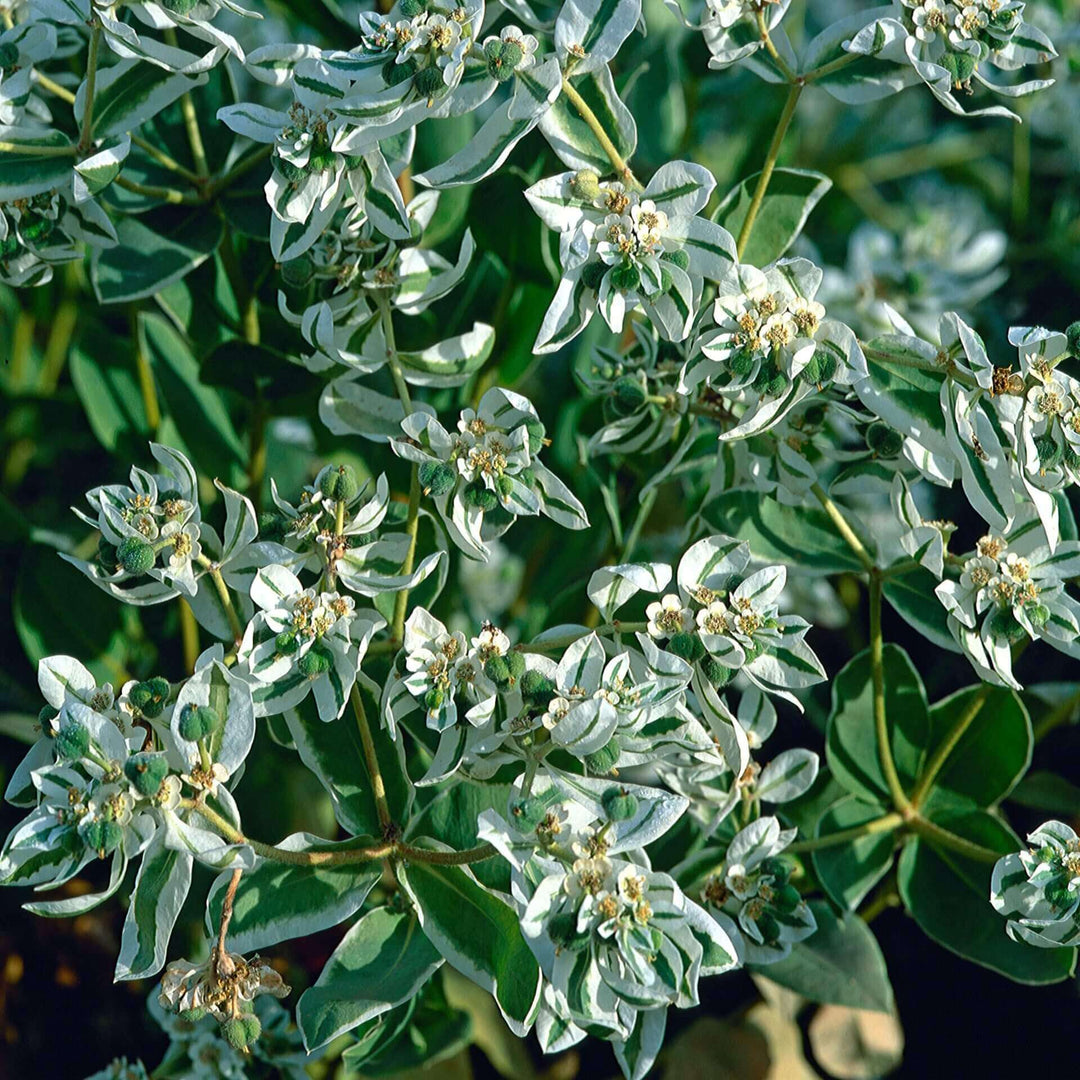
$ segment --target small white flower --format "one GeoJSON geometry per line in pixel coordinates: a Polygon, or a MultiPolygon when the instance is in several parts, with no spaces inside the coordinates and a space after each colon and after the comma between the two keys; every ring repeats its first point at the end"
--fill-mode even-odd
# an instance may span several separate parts
{"type": "Polygon", "coordinates": [[[689,631],[694,624],[692,611],[684,606],[680,597],[676,594],[665,594],[660,601],[650,603],[646,609],[646,617],[648,621],[647,631],[651,637],[659,639],[668,638],[678,633],[689,631]]]}

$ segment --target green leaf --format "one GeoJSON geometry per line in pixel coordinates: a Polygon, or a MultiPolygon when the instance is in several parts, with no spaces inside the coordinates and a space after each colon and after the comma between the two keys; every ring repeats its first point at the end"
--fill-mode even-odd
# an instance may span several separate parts
{"type": "MultiPolygon", "coordinates": [[[[874,886],[886,873],[892,864],[895,835],[891,833],[877,833],[814,851],[811,855],[815,872],[829,898],[840,907],[853,911],[874,886]]],[[[817,824],[814,836],[821,837],[862,825],[887,813],[887,808],[879,804],[869,804],[854,795],[846,795],[827,809],[817,824]]]]}
{"type": "Polygon", "coordinates": [[[414,914],[381,907],[367,913],[349,930],[327,962],[315,984],[302,995],[297,1006],[297,1022],[309,1052],[316,1050],[341,1034],[412,998],[444,961],[421,931],[414,914]]]}
{"type": "Polygon", "coordinates": [[[784,506],[773,499],[762,498],[758,493],[747,491],[730,491],[710,501],[702,510],[703,516],[713,528],[749,542],[756,557],[764,559],[775,559],[798,567],[802,573],[827,574],[861,570],[861,565],[822,511],[784,506]]]}
{"type": "Polygon", "coordinates": [[[64,185],[70,178],[76,159],[74,152],[67,154],[42,154],[33,152],[32,147],[58,148],[70,146],[70,140],[60,131],[51,131],[24,138],[13,131],[5,136],[5,141],[15,143],[29,149],[0,152],[0,202],[26,198],[64,185]]]}
{"type": "MultiPolygon", "coordinates": [[[[864,650],[848,663],[835,678],[826,740],[828,764],[834,776],[849,791],[873,803],[890,803],[888,790],[880,764],[875,733],[870,651],[864,650]]],[[[901,782],[908,790],[914,782],[929,731],[929,711],[921,679],[906,653],[896,645],[885,644],[884,651],[885,708],[891,748],[901,782]]]]}
{"type": "MultiPolygon", "coordinates": [[[[563,93],[556,100],[540,120],[540,129],[559,158],[571,169],[592,169],[602,176],[611,173],[613,167],[610,159],[591,129],[563,93]]],[[[637,144],[637,129],[633,117],[619,97],[609,68],[605,66],[571,79],[571,83],[592,110],[624,160],[632,156],[637,144]]]]}
{"type": "MultiPolygon", "coordinates": [[[[923,839],[913,839],[905,848],[898,863],[898,882],[901,899],[926,934],[950,951],[1023,984],[1043,984],[1057,982],[1069,977],[1075,965],[1076,949],[1038,949],[1007,937],[1004,920],[989,904],[992,864],[936,848],[923,839]]],[[[1016,851],[1021,845],[1013,833],[991,814],[974,808],[966,810],[948,809],[932,797],[923,808],[937,823],[964,838],[1004,854],[1016,851]]]]}
{"type": "Polygon", "coordinates": [[[1030,764],[1033,742],[1033,735],[1028,714],[1018,696],[1008,689],[968,687],[933,705],[929,713],[930,727],[925,756],[929,758],[959,720],[973,706],[976,695],[985,692],[986,699],[938,774],[933,786],[951,794],[967,797],[979,806],[990,807],[1008,795],[1030,764]]]}
{"type": "MultiPolygon", "coordinates": [[[[782,256],[800,234],[810,213],[832,186],[831,179],[810,169],[776,168],[773,173],[753,226],[742,260],[757,267],[764,267],[782,256]]],[[[744,223],[761,172],[745,179],[728,193],[711,217],[737,238],[744,223]]]]}
{"type": "Polygon", "coordinates": [[[812,1001],[888,1013],[894,1010],[893,995],[883,955],[873,934],[861,918],[853,914],[837,916],[825,901],[811,900],[810,905],[818,924],[817,932],[806,940],[794,945],[790,956],[781,961],[754,969],[758,973],[812,1001]]]}
{"type": "MultiPolygon", "coordinates": [[[[192,77],[171,72],[153,63],[127,60],[99,71],[94,95],[93,134],[95,141],[137,129],[142,123],[151,119],[186,92],[205,84],[209,78],[205,73],[192,77]]],[[[80,118],[85,104],[86,82],[80,88],[75,108],[80,118]]]]}
{"type": "MultiPolygon", "coordinates": [[[[297,865],[264,859],[242,875],[235,897],[233,917],[228,928],[227,946],[233,952],[247,953],[335,926],[357,912],[381,875],[382,866],[379,860],[324,866],[297,865]]],[[[305,833],[294,833],[275,846],[283,850],[328,853],[341,852],[372,845],[371,837],[352,838],[342,842],[325,841],[305,833]]],[[[214,934],[219,924],[225,892],[231,878],[231,871],[226,871],[216,879],[207,898],[206,925],[208,934],[214,934]]]]}
{"type": "Polygon", "coordinates": [[[415,862],[398,867],[398,879],[416,905],[424,932],[449,964],[493,995],[510,1027],[517,1035],[523,1035],[532,1021],[538,1004],[542,980],[538,964],[522,935],[516,914],[503,900],[480,884],[467,868],[415,862]]]}
{"type": "Polygon", "coordinates": [[[1080,817],[1080,787],[1053,772],[1042,770],[1036,770],[1023,777],[1010,794],[1010,800],[1023,806],[1059,816],[1080,817]]]}
{"type": "MultiPolygon", "coordinates": [[[[327,723],[319,719],[313,698],[309,696],[300,706],[286,714],[286,722],[302,761],[319,779],[330,795],[338,822],[347,830],[357,835],[381,835],[381,830],[377,810],[356,721],[350,710],[338,720],[327,723]]],[[[401,822],[408,820],[413,796],[412,786],[405,771],[403,742],[391,740],[383,728],[374,726],[372,733],[392,819],[401,822]]],[[[369,718],[377,714],[374,710],[368,709],[369,718]]]]}
{"type": "Polygon", "coordinates": [[[98,301],[104,304],[118,303],[147,297],[185,276],[211,256],[221,239],[223,225],[213,214],[198,210],[172,221],[163,232],[154,231],[142,220],[130,217],[122,218],[117,224],[118,245],[107,249],[95,251],[91,265],[91,278],[98,301]]]}
{"type": "Polygon", "coordinates": [[[203,358],[199,366],[199,379],[205,385],[233,390],[251,400],[258,391],[266,401],[276,401],[310,391],[314,383],[311,375],[276,349],[231,339],[218,345],[203,358]]]}
{"type": "Polygon", "coordinates": [[[929,603],[927,598],[931,595],[938,580],[925,568],[920,568],[888,580],[884,584],[884,596],[896,612],[914,629],[921,634],[934,646],[952,653],[960,653],[960,648],[948,630],[946,609],[939,603],[929,603]]]}

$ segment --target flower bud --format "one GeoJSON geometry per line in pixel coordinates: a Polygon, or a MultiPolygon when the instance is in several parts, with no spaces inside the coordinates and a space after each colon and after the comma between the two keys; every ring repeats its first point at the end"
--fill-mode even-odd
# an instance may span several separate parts
{"type": "Polygon", "coordinates": [[[441,688],[433,687],[426,692],[424,702],[425,706],[430,713],[437,713],[442,707],[445,701],[446,697],[445,691],[441,688]]]}
{"type": "Polygon", "coordinates": [[[329,145],[321,143],[314,143],[310,149],[305,172],[309,174],[327,173],[336,170],[338,156],[329,145]]]}
{"type": "Polygon", "coordinates": [[[601,800],[606,814],[612,822],[625,821],[633,817],[637,812],[639,804],[636,796],[619,786],[613,786],[604,791],[601,800]]]}
{"type": "Polygon", "coordinates": [[[1070,354],[1073,358],[1080,359],[1080,319],[1069,325],[1065,332],[1067,340],[1067,347],[1070,354]]]}
{"type": "Polygon", "coordinates": [[[180,737],[187,741],[194,742],[211,735],[217,730],[221,722],[219,715],[214,709],[208,706],[197,706],[189,703],[183,708],[178,721],[178,730],[180,737]]]}
{"type": "Polygon", "coordinates": [[[869,425],[865,435],[865,440],[868,447],[877,456],[883,458],[891,458],[896,456],[903,447],[903,437],[901,433],[882,421],[875,421],[869,425]]]}
{"type": "Polygon", "coordinates": [[[624,375],[615,382],[612,389],[616,412],[627,417],[645,403],[646,393],[641,380],[629,375],[624,375]]]}
{"type": "Polygon", "coordinates": [[[414,78],[414,87],[421,98],[432,98],[446,89],[441,70],[434,66],[425,68],[418,72],[414,78]]]}
{"type": "Polygon", "coordinates": [[[780,934],[780,925],[776,918],[766,911],[760,914],[756,920],[757,926],[766,944],[771,944],[777,942],[780,934]]]}
{"type": "Polygon", "coordinates": [[[804,381],[820,386],[830,382],[835,377],[839,364],[836,356],[826,349],[818,348],[813,355],[801,374],[804,381]]]}
{"type": "Polygon", "coordinates": [[[143,575],[152,568],[156,557],[153,547],[140,537],[128,537],[117,547],[117,563],[125,572],[135,575],[143,575]]]}
{"type": "Polygon", "coordinates": [[[1015,644],[1024,639],[1026,632],[1024,628],[1015,617],[1011,609],[1005,608],[996,611],[991,614],[988,626],[991,636],[999,640],[1004,640],[1011,644],[1015,644]]]}
{"type": "Polygon", "coordinates": [[[607,744],[584,758],[584,762],[588,771],[597,775],[605,775],[611,772],[618,760],[621,747],[617,736],[613,736],[607,744]]]}
{"type": "Polygon", "coordinates": [[[221,1034],[223,1039],[234,1049],[241,1052],[246,1050],[257,1040],[261,1033],[261,1023],[253,1013],[227,1019],[221,1026],[221,1034]]]}
{"type": "Polygon", "coordinates": [[[693,663],[705,655],[705,647],[698,635],[690,632],[678,632],[672,636],[668,643],[667,650],[689,663],[693,663]]]}
{"type": "Polygon", "coordinates": [[[89,732],[82,724],[75,721],[70,720],[62,723],[54,741],[55,748],[58,755],[61,759],[77,760],[83,757],[89,748],[90,740],[89,732]]]}
{"type": "Polygon", "coordinates": [[[39,711],[37,721],[39,727],[46,729],[51,722],[56,719],[58,714],[56,708],[50,705],[45,705],[39,711]]]}
{"type": "Polygon", "coordinates": [[[506,688],[510,682],[510,674],[508,664],[504,658],[496,655],[489,658],[484,664],[484,673],[498,688],[506,688]]]}
{"type": "Polygon", "coordinates": [[[495,493],[487,488],[481,481],[472,481],[463,490],[463,497],[466,504],[483,512],[492,511],[498,504],[498,499],[495,493]]]}
{"type": "Polygon", "coordinates": [[[27,244],[42,244],[49,238],[56,228],[56,223],[52,218],[42,217],[27,218],[23,220],[20,231],[23,239],[27,244]]]}
{"type": "Polygon", "coordinates": [[[358,494],[359,486],[355,472],[350,466],[342,464],[324,471],[319,482],[319,488],[322,494],[328,498],[346,503],[350,502],[358,494]]]}
{"type": "Polygon", "coordinates": [[[513,492],[514,488],[514,480],[509,476],[505,474],[497,477],[495,483],[497,492],[500,497],[505,500],[509,499],[513,492]]]}
{"type": "Polygon", "coordinates": [[[569,182],[570,189],[574,196],[584,201],[591,202],[600,195],[599,175],[593,170],[583,169],[574,173],[569,182]]]}
{"type": "Polygon", "coordinates": [[[525,701],[531,704],[546,706],[554,694],[555,687],[551,679],[538,670],[530,669],[522,675],[520,683],[520,690],[525,701]]]}
{"type": "Polygon", "coordinates": [[[419,69],[419,65],[414,57],[410,57],[399,63],[392,59],[383,67],[382,72],[384,79],[389,86],[398,85],[414,77],[419,69]]]}
{"type": "Polygon", "coordinates": [[[706,678],[716,689],[722,689],[731,681],[735,674],[735,669],[727,667],[713,658],[709,657],[704,660],[702,668],[706,678]]]}
{"type": "Polygon", "coordinates": [[[139,753],[131,756],[124,764],[124,771],[127,778],[138,793],[143,796],[149,798],[157,794],[169,770],[167,759],[163,754],[151,753],[139,753]]]}
{"type": "Polygon", "coordinates": [[[728,357],[726,362],[729,369],[733,374],[741,378],[749,374],[753,367],[755,362],[753,355],[746,351],[740,351],[734,353],[728,357]]]}
{"type": "Polygon", "coordinates": [[[515,41],[505,41],[503,45],[501,57],[501,61],[504,67],[512,74],[524,57],[524,51],[521,45],[515,41]]]}
{"type": "Polygon", "coordinates": [[[312,648],[299,659],[298,668],[301,674],[310,679],[315,679],[329,671],[332,665],[332,659],[327,651],[317,648],[312,648]]]}
{"type": "Polygon", "coordinates": [[[184,1010],[178,1014],[180,1019],[188,1023],[196,1023],[203,1019],[207,1014],[207,1009],[201,1006],[197,1006],[190,1009],[184,1010]]]}
{"type": "Polygon", "coordinates": [[[762,874],[772,877],[778,887],[784,885],[789,881],[791,874],[791,866],[788,861],[783,858],[775,856],[771,856],[762,861],[760,868],[762,874]]]}
{"type": "Polygon", "coordinates": [[[301,288],[307,285],[312,279],[314,275],[314,264],[310,257],[305,254],[287,261],[281,265],[281,275],[284,282],[288,287],[301,288]]]}
{"type": "Polygon", "coordinates": [[[1040,604],[1026,606],[1025,611],[1029,621],[1036,630],[1041,630],[1049,620],[1051,614],[1049,609],[1046,605],[1040,604]]]}
{"type": "Polygon", "coordinates": [[[525,467],[520,470],[517,477],[521,484],[530,488],[534,488],[537,484],[535,471],[530,467],[525,467]]]}
{"type": "Polygon", "coordinates": [[[1034,443],[1038,456],[1040,469],[1044,471],[1051,470],[1061,463],[1063,456],[1063,447],[1049,433],[1035,438],[1034,443]]]}
{"type": "Polygon", "coordinates": [[[424,493],[439,497],[450,491],[456,483],[457,475],[452,467],[442,462],[428,461],[420,465],[418,472],[419,483],[424,493]]]}

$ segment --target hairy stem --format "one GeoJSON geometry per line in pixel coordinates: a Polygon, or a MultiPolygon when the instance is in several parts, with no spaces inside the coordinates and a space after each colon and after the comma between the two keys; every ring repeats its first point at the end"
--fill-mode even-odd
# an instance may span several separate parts
{"type": "Polygon", "coordinates": [[[621,155],[594,112],[570,81],[565,75],[562,81],[562,90],[591,131],[608,157],[617,175],[630,188],[639,191],[644,190],[627,162],[621,155]]]}
{"type": "Polygon", "coordinates": [[[918,778],[911,795],[912,806],[917,807],[929,792],[936,778],[961,739],[980,712],[989,696],[990,686],[984,683],[975,694],[965,710],[933,754],[918,778]]]}
{"type": "Polygon", "coordinates": [[[754,224],[768,189],[784,139],[789,128],[804,86],[798,82],[791,84],[788,95],[774,133],[754,192],[737,240],[737,256],[742,259],[751,235],[754,224]]]}

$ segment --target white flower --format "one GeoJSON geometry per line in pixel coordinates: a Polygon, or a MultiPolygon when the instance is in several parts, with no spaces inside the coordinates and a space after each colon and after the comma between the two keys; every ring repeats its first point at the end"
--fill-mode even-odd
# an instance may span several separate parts
{"type": "Polygon", "coordinates": [[[944,39],[953,25],[958,12],[954,5],[943,0],[923,0],[913,11],[911,16],[917,39],[927,44],[933,43],[939,36],[944,39]]]}
{"type": "Polygon", "coordinates": [[[647,631],[651,637],[659,639],[670,638],[676,634],[688,631],[693,628],[693,615],[689,608],[684,606],[678,594],[665,594],[659,602],[650,603],[646,609],[646,617],[648,621],[647,631]]]}

